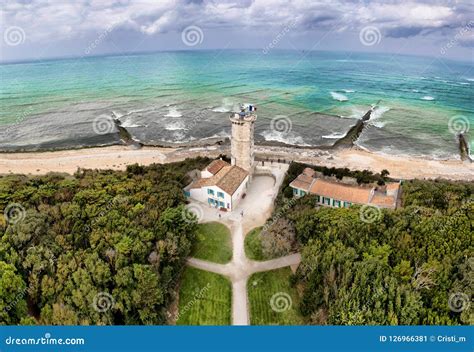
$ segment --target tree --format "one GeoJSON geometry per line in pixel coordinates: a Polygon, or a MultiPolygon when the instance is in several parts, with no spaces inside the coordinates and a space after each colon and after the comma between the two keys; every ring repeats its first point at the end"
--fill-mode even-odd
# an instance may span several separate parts
{"type": "Polygon", "coordinates": [[[22,317],[24,317],[27,311],[27,306],[26,302],[27,294],[27,289],[24,280],[17,274],[16,269],[13,265],[0,261],[0,324],[5,324],[10,325],[19,323],[22,317]]]}
{"type": "Polygon", "coordinates": [[[262,249],[263,254],[267,257],[271,257],[272,258],[286,255],[293,251],[296,247],[296,233],[293,224],[284,218],[279,218],[268,227],[263,229],[260,234],[262,249]]]}
{"type": "Polygon", "coordinates": [[[44,176],[0,176],[0,206],[16,203],[25,209],[25,214],[15,223],[8,223],[0,216],[0,324],[98,324],[165,324],[167,317],[165,313],[175,296],[176,285],[194,240],[197,222],[184,207],[185,199],[181,188],[187,182],[186,173],[194,169],[201,169],[211,161],[206,158],[196,158],[173,164],[129,167],[127,171],[97,170],[79,170],[72,176],[52,174],[44,176]]]}

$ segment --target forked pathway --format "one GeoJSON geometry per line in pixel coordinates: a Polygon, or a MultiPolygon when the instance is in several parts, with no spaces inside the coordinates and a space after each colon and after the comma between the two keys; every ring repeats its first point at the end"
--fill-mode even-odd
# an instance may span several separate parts
{"type": "Polygon", "coordinates": [[[231,230],[233,253],[232,261],[227,264],[219,264],[193,258],[188,258],[188,264],[194,267],[226,276],[232,281],[232,325],[249,325],[249,315],[247,293],[247,280],[253,273],[272,270],[299,264],[301,260],[300,254],[294,254],[272,260],[260,262],[251,260],[246,257],[244,247],[245,231],[263,225],[271,213],[274,200],[288,166],[276,164],[272,169],[275,179],[267,176],[257,176],[252,182],[248,190],[246,197],[238,208],[231,213],[218,215],[217,211],[192,202],[191,207],[199,207],[201,222],[218,221],[228,226],[231,230]],[[240,215],[242,210],[244,215],[240,215]]]}
{"type": "Polygon", "coordinates": [[[188,264],[199,269],[212,272],[226,276],[231,280],[232,286],[232,321],[233,325],[249,325],[249,315],[247,295],[247,283],[248,279],[253,273],[272,270],[299,264],[302,258],[299,253],[290,255],[272,260],[259,262],[248,259],[245,255],[244,248],[244,237],[241,222],[234,223],[231,228],[234,254],[231,262],[227,264],[218,264],[194,258],[188,258],[188,264]]]}

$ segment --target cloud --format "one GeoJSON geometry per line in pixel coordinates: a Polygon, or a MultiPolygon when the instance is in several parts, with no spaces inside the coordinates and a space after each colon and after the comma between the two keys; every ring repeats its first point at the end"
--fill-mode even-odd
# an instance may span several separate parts
{"type": "MultiPolygon", "coordinates": [[[[179,33],[188,26],[195,25],[206,31],[216,33],[216,37],[227,30],[250,33],[257,36],[261,34],[278,32],[281,28],[289,23],[296,23],[292,35],[310,35],[316,31],[332,31],[336,33],[355,33],[367,26],[376,26],[386,38],[434,37],[433,42],[442,38],[452,37],[469,22],[474,6],[470,1],[447,2],[439,0],[423,1],[389,0],[381,1],[305,0],[220,0],[80,0],[72,2],[35,0],[5,0],[2,6],[2,27],[19,26],[25,31],[28,43],[46,43],[53,39],[71,41],[78,39],[91,38],[111,28],[122,33],[131,32],[146,39],[168,33],[179,33]]],[[[472,46],[472,29],[459,40],[460,45],[472,46]]]]}
{"type": "Polygon", "coordinates": [[[369,24],[377,25],[391,33],[399,36],[406,32],[407,36],[415,35],[426,29],[449,27],[460,27],[462,18],[466,20],[468,15],[465,11],[472,8],[467,2],[451,7],[433,1],[428,3],[407,2],[402,0],[385,2],[376,1],[363,3],[342,1],[291,1],[283,0],[225,1],[145,0],[131,1],[94,0],[90,1],[64,2],[34,0],[27,3],[20,1],[7,1],[2,10],[4,19],[7,25],[25,26],[35,30],[30,33],[37,38],[46,38],[51,35],[60,36],[82,35],[88,31],[99,31],[120,20],[120,26],[133,29],[149,35],[175,30],[179,30],[191,23],[197,23],[205,27],[216,27],[220,26],[252,28],[253,27],[276,26],[299,18],[303,29],[311,29],[330,26],[342,21],[354,28],[369,24]]]}

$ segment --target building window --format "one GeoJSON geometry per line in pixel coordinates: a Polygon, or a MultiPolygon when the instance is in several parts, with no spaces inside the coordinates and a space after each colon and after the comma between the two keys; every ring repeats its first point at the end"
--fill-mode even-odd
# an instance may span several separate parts
{"type": "Polygon", "coordinates": [[[300,191],[300,195],[302,196],[306,195],[306,192],[301,190],[300,191]]]}
{"type": "Polygon", "coordinates": [[[211,198],[208,198],[208,203],[212,205],[216,204],[215,203],[215,200],[211,198]]]}
{"type": "Polygon", "coordinates": [[[352,205],[351,204],[350,202],[344,202],[344,207],[348,208],[352,205]]]}
{"type": "Polygon", "coordinates": [[[224,193],[220,192],[217,192],[217,196],[220,198],[224,198],[224,193]]]}
{"type": "Polygon", "coordinates": [[[298,195],[298,189],[293,189],[293,193],[294,195],[298,195]]]}
{"type": "Polygon", "coordinates": [[[330,206],[331,204],[331,199],[326,197],[323,197],[322,200],[323,204],[330,206]]]}
{"type": "Polygon", "coordinates": [[[184,191],[185,197],[190,197],[190,192],[189,191],[185,191],[185,193],[184,191]]]}
{"type": "Polygon", "coordinates": [[[225,203],[220,201],[219,202],[219,207],[224,208],[225,207],[225,203]]]}
{"type": "Polygon", "coordinates": [[[230,203],[227,203],[227,208],[230,209],[230,203]]]}
{"type": "Polygon", "coordinates": [[[320,196],[318,195],[316,195],[316,202],[319,203],[320,203],[320,196]]]}
{"type": "Polygon", "coordinates": [[[341,202],[337,200],[333,200],[333,206],[336,207],[340,207],[341,203],[341,202]]]}
{"type": "Polygon", "coordinates": [[[208,189],[208,194],[210,195],[214,195],[214,190],[210,189],[208,189]]]}

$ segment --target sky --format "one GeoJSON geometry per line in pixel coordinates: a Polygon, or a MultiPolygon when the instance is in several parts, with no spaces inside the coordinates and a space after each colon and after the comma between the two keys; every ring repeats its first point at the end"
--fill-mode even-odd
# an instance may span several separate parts
{"type": "Polygon", "coordinates": [[[134,0],[0,0],[1,14],[1,33],[0,62],[39,60],[57,57],[76,57],[167,50],[240,49],[245,48],[266,51],[281,49],[378,52],[419,55],[473,62],[474,56],[474,0],[444,1],[433,0],[429,1],[393,0],[386,1],[296,0],[134,0]]]}

